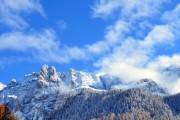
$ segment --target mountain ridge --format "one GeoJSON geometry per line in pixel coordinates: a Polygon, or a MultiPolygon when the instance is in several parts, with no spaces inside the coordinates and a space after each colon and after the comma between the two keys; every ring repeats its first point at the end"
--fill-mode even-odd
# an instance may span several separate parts
{"type": "MultiPolygon", "coordinates": [[[[109,95],[108,91],[120,91],[116,94],[121,94],[122,91],[128,91],[134,89],[136,91],[139,89],[145,91],[152,96],[162,97],[170,95],[163,88],[159,87],[157,83],[152,80],[148,79],[143,79],[139,81],[130,83],[124,83],[117,77],[106,75],[102,76],[98,76],[88,73],[81,71],[77,71],[74,69],[70,69],[69,72],[56,72],[55,67],[46,65],[45,64],[39,72],[34,72],[30,74],[25,75],[24,80],[18,82],[13,79],[5,88],[0,91],[0,103],[6,105],[15,112],[16,115],[23,120],[27,120],[31,119],[36,120],[42,120],[53,114],[57,111],[62,109],[66,105],[68,101],[73,99],[77,97],[81,93],[85,94],[86,98],[92,97],[88,94],[98,94],[98,98],[102,94],[109,95]],[[84,91],[88,91],[84,93],[84,91]]],[[[94,118],[99,118],[95,114],[94,118]]]]}

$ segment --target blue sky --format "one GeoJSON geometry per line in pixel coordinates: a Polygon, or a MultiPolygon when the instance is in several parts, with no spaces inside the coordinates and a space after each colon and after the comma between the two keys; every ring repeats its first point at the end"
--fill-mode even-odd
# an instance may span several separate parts
{"type": "Polygon", "coordinates": [[[71,68],[92,72],[98,72],[102,74],[107,73],[114,75],[117,75],[126,81],[131,81],[146,78],[150,78],[163,85],[169,85],[163,83],[171,83],[169,88],[175,91],[180,91],[178,87],[180,84],[180,79],[171,80],[173,79],[164,80],[165,76],[160,75],[160,68],[171,66],[171,65],[180,66],[180,50],[179,46],[180,42],[180,3],[176,0],[93,0],[78,0],[74,1],[66,0],[55,0],[51,1],[45,0],[17,0],[15,3],[14,0],[1,0],[0,5],[0,77],[1,75],[0,81],[6,84],[13,78],[19,80],[23,79],[24,74],[32,73],[34,71],[39,71],[43,64],[54,65],[57,69],[57,71],[67,71],[71,68]]]}

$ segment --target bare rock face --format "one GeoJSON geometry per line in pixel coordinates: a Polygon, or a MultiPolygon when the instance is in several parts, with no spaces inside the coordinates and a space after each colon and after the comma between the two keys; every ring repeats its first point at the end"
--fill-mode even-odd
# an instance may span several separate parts
{"type": "Polygon", "coordinates": [[[45,66],[44,64],[41,70],[42,72],[47,73],[48,71],[49,66],[45,64],[45,66]]]}
{"type": "Polygon", "coordinates": [[[50,68],[48,65],[44,65],[39,73],[39,75],[38,79],[41,80],[49,81],[54,82],[58,82],[60,79],[57,74],[55,67],[51,66],[50,68]]]}
{"type": "Polygon", "coordinates": [[[41,74],[38,76],[38,80],[44,80],[44,78],[41,74]]]}
{"type": "Polygon", "coordinates": [[[43,66],[39,74],[40,74],[40,79],[44,79],[48,78],[48,67],[49,69],[48,65],[43,65],[43,66]]]}
{"type": "Polygon", "coordinates": [[[48,71],[49,73],[49,80],[53,82],[58,82],[60,79],[57,74],[55,67],[51,66],[53,67],[49,67],[48,71]]]}
{"type": "Polygon", "coordinates": [[[70,84],[71,82],[71,87],[74,88],[77,84],[76,83],[76,79],[77,79],[75,75],[76,75],[76,71],[74,69],[70,69],[69,74],[69,76],[71,81],[70,84]]]}
{"type": "Polygon", "coordinates": [[[34,82],[36,83],[36,87],[38,88],[42,88],[46,86],[48,84],[55,83],[59,83],[60,79],[61,80],[58,75],[56,71],[55,67],[46,65],[43,65],[40,71],[41,72],[34,72],[31,74],[25,75],[25,78],[24,78],[26,82],[30,82],[30,83],[34,82]]]}

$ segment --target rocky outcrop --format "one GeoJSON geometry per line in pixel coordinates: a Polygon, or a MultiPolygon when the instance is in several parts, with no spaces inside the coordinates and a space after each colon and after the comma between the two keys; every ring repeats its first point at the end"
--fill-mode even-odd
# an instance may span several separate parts
{"type": "Polygon", "coordinates": [[[40,80],[44,80],[54,82],[58,82],[60,79],[57,74],[55,67],[51,66],[50,68],[48,65],[44,65],[39,73],[38,79],[40,80]]]}

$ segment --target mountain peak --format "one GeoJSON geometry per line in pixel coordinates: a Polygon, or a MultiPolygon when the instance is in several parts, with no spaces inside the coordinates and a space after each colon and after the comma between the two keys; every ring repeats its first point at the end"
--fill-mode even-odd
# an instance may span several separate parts
{"type": "Polygon", "coordinates": [[[56,73],[56,68],[53,66],[43,65],[40,71],[41,72],[34,72],[31,74],[29,74],[25,75],[25,79],[26,81],[39,80],[49,82],[57,82],[61,79],[58,77],[57,71],[56,73]]]}
{"type": "Polygon", "coordinates": [[[50,66],[50,67],[47,65],[43,65],[43,66],[40,72],[39,73],[39,78],[40,80],[44,80],[48,81],[55,82],[59,81],[60,79],[57,74],[56,69],[54,66],[50,66]]]}
{"type": "Polygon", "coordinates": [[[142,79],[138,82],[140,83],[153,82],[154,82],[154,81],[150,79],[149,79],[146,78],[142,79]]]}

